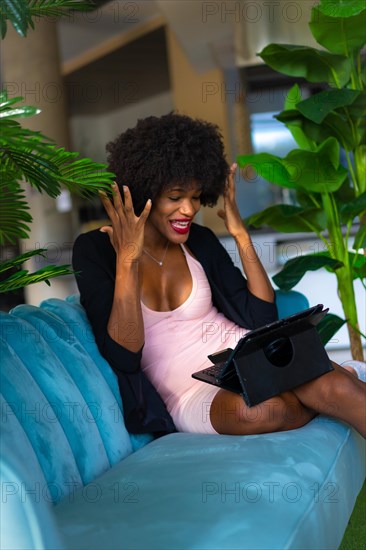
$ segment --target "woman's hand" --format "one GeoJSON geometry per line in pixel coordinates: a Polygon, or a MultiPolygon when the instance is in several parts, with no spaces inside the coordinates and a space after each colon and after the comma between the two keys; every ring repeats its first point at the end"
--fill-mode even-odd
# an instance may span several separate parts
{"type": "Polygon", "coordinates": [[[228,232],[236,239],[244,233],[247,233],[246,229],[242,221],[236,201],[235,192],[235,183],[234,178],[237,164],[235,163],[231,165],[229,175],[227,180],[223,197],[224,197],[224,210],[220,210],[217,212],[218,216],[224,220],[228,232]]]}
{"type": "Polygon", "coordinates": [[[111,221],[112,226],[104,226],[99,230],[108,234],[111,242],[116,252],[118,260],[129,262],[136,262],[141,257],[144,239],[144,227],[152,206],[151,200],[148,199],[143,211],[139,217],[135,215],[131,195],[127,186],[123,186],[124,198],[124,203],[122,200],[119,189],[117,184],[113,184],[112,188],[113,192],[113,203],[104,192],[100,192],[100,197],[106,211],[111,221]]]}
{"type": "Polygon", "coordinates": [[[234,176],[237,165],[233,164],[230,169],[230,172],[228,177],[224,194],[224,210],[220,210],[218,214],[224,221],[228,231],[235,240],[241,260],[243,270],[247,278],[247,283],[249,291],[257,297],[265,301],[270,302],[274,302],[274,292],[267,274],[258,256],[248,231],[241,219],[235,196],[235,187],[234,176]]]}

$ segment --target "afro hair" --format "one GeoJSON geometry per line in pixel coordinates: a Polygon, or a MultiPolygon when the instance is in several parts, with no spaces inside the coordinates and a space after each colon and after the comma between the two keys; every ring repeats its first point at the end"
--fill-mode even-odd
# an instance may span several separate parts
{"type": "Polygon", "coordinates": [[[160,117],[151,116],[144,119],[140,119],[135,127],[124,132],[115,140],[107,144],[109,170],[116,174],[116,181],[121,191],[123,185],[127,185],[130,190],[136,215],[140,215],[148,199],[154,200],[165,189],[177,184],[189,188],[193,182],[198,183],[201,189],[201,204],[211,206],[216,204],[219,196],[223,194],[229,167],[225,157],[222,136],[217,125],[172,112],[160,117]]]}

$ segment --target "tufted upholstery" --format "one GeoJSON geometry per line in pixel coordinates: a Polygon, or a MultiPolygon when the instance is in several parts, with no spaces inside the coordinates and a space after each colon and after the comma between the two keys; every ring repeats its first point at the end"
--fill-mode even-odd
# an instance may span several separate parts
{"type": "MultiPolygon", "coordinates": [[[[133,444],[123,422],[122,406],[114,373],[99,354],[83,309],[77,303],[69,304],[61,300],[52,299],[42,304],[40,308],[32,306],[20,306],[14,309],[11,316],[1,312],[1,355],[4,367],[1,371],[1,385],[4,402],[3,409],[7,422],[17,422],[31,445],[38,460],[54,501],[62,499],[75,487],[84,485],[133,452],[133,444]]],[[[8,436],[14,438],[11,430],[8,436]]]]}
{"type": "Polygon", "coordinates": [[[70,302],[54,299],[48,300],[39,307],[19,306],[10,314],[0,313],[1,393],[1,445],[0,478],[2,493],[0,546],[6,550],[39,549],[114,549],[228,548],[336,548],[340,542],[365,475],[365,441],[348,426],[325,417],[319,417],[300,430],[246,437],[175,433],[152,442],[151,435],[134,436],[126,432],[116,378],[107,363],[99,354],[83,309],[74,297],[70,302]]]}

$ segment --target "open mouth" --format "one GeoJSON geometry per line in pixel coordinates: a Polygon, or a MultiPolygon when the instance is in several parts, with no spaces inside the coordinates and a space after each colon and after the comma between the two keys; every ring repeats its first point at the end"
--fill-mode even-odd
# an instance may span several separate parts
{"type": "Polygon", "coordinates": [[[170,226],[171,224],[172,229],[178,233],[183,234],[189,232],[190,226],[192,222],[192,220],[169,220],[170,226]]]}

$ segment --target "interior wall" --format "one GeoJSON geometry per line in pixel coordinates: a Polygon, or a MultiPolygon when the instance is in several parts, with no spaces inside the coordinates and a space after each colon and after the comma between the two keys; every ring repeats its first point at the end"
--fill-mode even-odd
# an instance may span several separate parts
{"type": "Polygon", "coordinates": [[[169,112],[174,108],[172,95],[170,91],[166,91],[143,100],[130,103],[107,113],[79,115],[72,115],[70,119],[70,125],[72,137],[72,147],[77,150],[99,162],[106,162],[105,148],[107,143],[112,140],[125,130],[135,125],[138,119],[150,116],[161,116],[169,112]]]}

